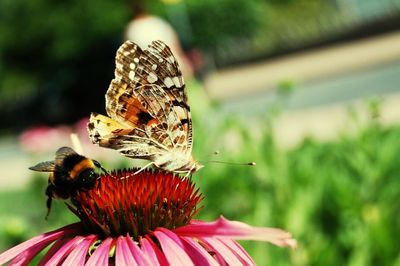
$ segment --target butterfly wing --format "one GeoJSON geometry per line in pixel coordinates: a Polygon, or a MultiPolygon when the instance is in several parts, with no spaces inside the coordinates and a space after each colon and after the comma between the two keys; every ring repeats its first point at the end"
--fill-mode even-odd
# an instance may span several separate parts
{"type": "Polygon", "coordinates": [[[191,124],[190,109],[187,103],[187,95],[182,75],[177,62],[171,51],[167,45],[160,41],[154,41],[147,50],[142,51],[139,46],[127,40],[118,50],[116,57],[116,64],[115,79],[112,83],[106,95],[106,104],[107,112],[113,119],[128,121],[136,125],[139,117],[147,118],[139,125],[153,127],[157,127],[152,132],[153,138],[170,149],[177,148],[191,152],[192,138],[192,129],[191,124]],[[129,84],[121,91],[122,84],[129,84]],[[139,106],[143,107],[146,112],[143,112],[139,106]]]}
{"type": "Polygon", "coordinates": [[[125,126],[108,117],[96,113],[92,113],[88,127],[90,134],[89,134],[92,141],[102,147],[111,148],[119,151],[126,156],[134,158],[150,159],[153,156],[157,156],[160,152],[162,148],[144,134],[140,128],[133,128],[125,126]]]}
{"type": "Polygon", "coordinates": [[[176,60],[169,48],[162,41],[156,41],[151,44],[148,49],[143,51],[134,43],[127,41],[117,50],[115,77],[112,81],[106,95],[106,109],[110,118],[102,116],[96,116],[92,114],[89,126],[89,131],[92,141],[106,147],[117,149],[125,155],[130,157],[141,158],[154,156],[173,149],[179,152],[190,153],[192,146],[192,133],[190,109],[187,103],[187,97],[184,82],[176,60]],[[111,122],[106,120],[113,120],[120,125],[118,126],[111,122]]]}

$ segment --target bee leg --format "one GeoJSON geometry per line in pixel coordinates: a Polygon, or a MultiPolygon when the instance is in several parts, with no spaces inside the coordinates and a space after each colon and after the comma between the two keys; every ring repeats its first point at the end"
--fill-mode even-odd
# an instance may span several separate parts
{"type": "Polygon", "coordinates": [[[50,213],[52,203],[53,193],[53,189],[54,189],[53,185],[49,184],[46,189],[46,196],[48,197],[46,202],[47,210],[48,208],[45,218],[47,220],[50,213]]]}
{"type": "Polygon", "coordinates": [[[48,217],[50,213],[52,200],[52,197],[48,197],[47,202],[46,202],[48,210],[47,211],[45,218],[45,220],[48,220],[48,217]]]}

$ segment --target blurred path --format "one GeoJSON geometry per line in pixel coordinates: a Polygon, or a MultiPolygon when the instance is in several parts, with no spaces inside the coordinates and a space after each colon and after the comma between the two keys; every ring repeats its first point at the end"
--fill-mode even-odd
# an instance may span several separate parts
{"type": "Polygon", "coordinates": [[[349,106],[353,106],[360,116],[360,123],[366,122],[368,113],[365,100],[372,97],[378,97],[383,99],[381,121],[386,124],[400,123],[400,31],[354,42],[305,52],[261,63],[243,66],[214,73],[206,80],[206,86],[211,98],[220,100],[223,113],[246,118],[267,113],[277,101],[281,101],[284,112],[277,120],[274,128],[280,145],[286,147],[294,146],[306,136],[311,136],[321,139],[331,139],[352,126],[348,115],[349,106]],[[289,97],[282,100],[277,92],[276,87],[283,81],[293,82],[294,90],[289,97]]]}
{"type": "Polygon", "coordinates": [[[210,75],[205,81],[205,85],[211,98],[223,100],[241,96],[257,92],[264,92],[275,88],[283,81],[293,81],[297,84],[313,81],[336,76],[341,74],[370,68],[375,66],[392,62],[399,62],[400,58],[400,31],[382,35],[361,40],[303,52],[263,62],[237,67],[230,69],[218,71],[210,75]]]}
{"type": "MultiPolygon", "coordinates": [[[[350,134],[357,133],[360,128],[371,122],[370,112],[368,109],[368,105],[365,100],[360,99],[355,101],[324,105],[307,108],[285,111],[276,121],[274,129],[278,144],[282,147],[290,148],[302,141],[306,137],[311,137],[322,140],[330,140],[336,138],[342,134],[350,134]],[[357,114],[357,119],[352,118],[350,114],[350,109],[352,114],[357,114]]],[[[395,94],[388,94],[382,97],[383,101],[381,106],[379,120],[383,125],[400,124],[400,93],[395,94]]]]}
{"type": "MultiPolygon", "coordinates": [[[[298,109],[309,108],[341,103],[344,104],[358,99],[362,99],[389,94],[400,93],[400,60],[396,62],[380,65],[365,69],[351,72],[310,82],[294,85],[294,90],[283,102],[285,109],[298,109]]],[[[253,114],[261,114],[267,112],[273,104],[277,102],[279,96],[276,90],[266,90],[246,95],[243,95],[239,98],[226,99],[222,104],[223,110],[227,113],[234,113],[246,115],[253,114]]]]}

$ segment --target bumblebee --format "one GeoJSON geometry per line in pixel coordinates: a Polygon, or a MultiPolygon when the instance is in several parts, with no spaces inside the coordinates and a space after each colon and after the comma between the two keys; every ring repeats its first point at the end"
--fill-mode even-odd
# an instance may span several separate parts
{"type": "Polygon", "coordinates": [[[93,188],[99,176],[95,171],[96,166],[106,173],[108,172],[97,161],[89,159],[75,152],[72,148],[66,147],[61,147],[56,152],[55,160],[43,162],[29,168],[30,170],[42,172],[50,172],[47,189],[45,193],[48,198],[46,204],[48,210],[46,216],[46,220],[51,210],[52,199],[55,198],[67,199],[76,195],[77,191],[93,188]]]}

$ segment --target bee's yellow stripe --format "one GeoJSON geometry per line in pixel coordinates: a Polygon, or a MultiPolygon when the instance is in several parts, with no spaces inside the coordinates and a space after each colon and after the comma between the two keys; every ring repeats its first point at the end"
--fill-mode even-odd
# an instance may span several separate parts
{"type": "Polygon", "coordinates": [[[93,161],[89,159],[85,158],[73,167],[70,173],[70,177],[73,179],[75,179],[80,173],[81,172],[86,169],[92,169],[95,167],[93,161]]]}
{"type": "Polygon", "coordinates": [[[53,183],[54,184],[55,177],[55,173],[53,172],[52,171],[49,175],[49,179],[50,183],[53,183]]]}

